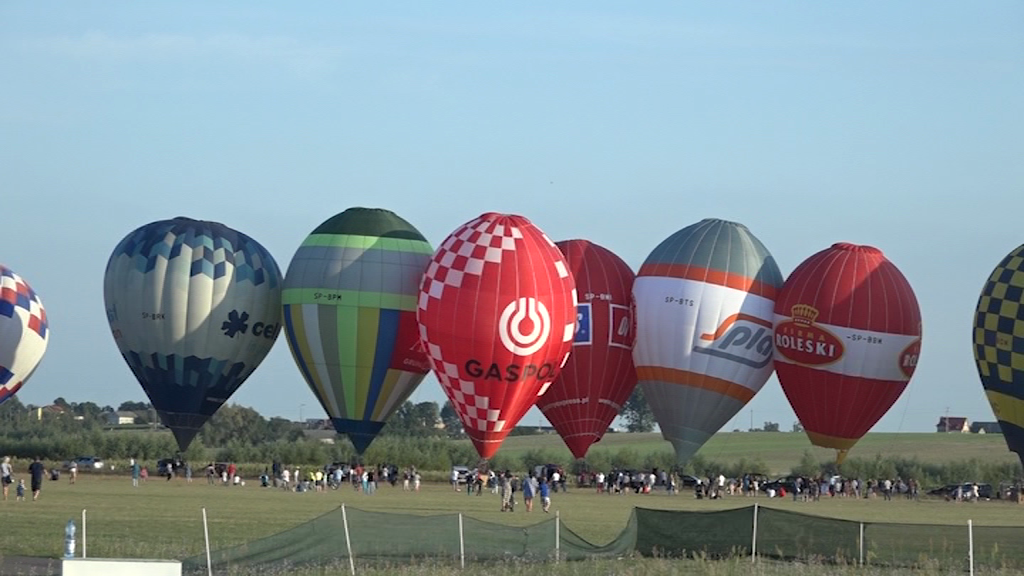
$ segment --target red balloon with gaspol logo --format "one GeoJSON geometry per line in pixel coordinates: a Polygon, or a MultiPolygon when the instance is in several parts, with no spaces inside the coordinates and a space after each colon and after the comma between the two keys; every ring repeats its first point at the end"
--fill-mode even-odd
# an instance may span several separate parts
{"type": "Polygon", "coordinates": [[[431,260],[421,282],[417,312],[421,338],[433,370],[482,458],[491,459],[511,430],[555,379],[568,358],[575,328],[576,292],[574,279],[561,252],[543,232],[523,216],[486,213],[458,228],[444,241],[431,260]]]}
{"type": "Polygon", "coordinates": [[[583,458],[591,445],[600,439],[621,410],[637,384],[637,374],[632,355],[635,339],[632,298],[632,290],[635,274],[623,260],[609,250],[587,240],[569,240],[556,243],[562,252],[576,281],[578,296],[576,330],[571,354],[559,377],[537,403],[575,457],[583,458]]]}
{"type": "Polygon", "coordinates": [[[813,444],[838,450],[840,463],[849,450],[892,406],[907,386],[916,366],[921,344],[921,315],[914,292],[905,277],[877,248],[846,243],[838,243],[811,256],[797,267],[786,281],[776,301],[774,326],[775,366],[782,387],[803,427],[813,444]]]}

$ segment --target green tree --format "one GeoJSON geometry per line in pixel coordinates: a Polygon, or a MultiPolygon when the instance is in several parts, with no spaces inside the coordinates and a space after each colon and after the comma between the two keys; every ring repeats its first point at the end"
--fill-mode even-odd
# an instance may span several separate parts
{"type": "Polygon", "coordinates": [[[798,466],[791,469],[791,474],[811,478],[818,476],[821,472],[821,464],[817,461],[809,450],[805,450],[798,466]]]}
{"type": "Polygon", "coordinates": [[[649,405],[644,396],[642,387],[637,386],[624,405],[621,415],[627,422],[627,430],[630,432],[650,432],[654,430],[655,424],[655,419],[649,405]]]}
{"type": "Polygon", "coordinates": [[[401,436],[412,436],[423,437],[438,436],[443,433],[437,426],[441,421],[437,404],[433,402],[422,402],[414,405],[411,401],[406,401],[389,420],[383,432],[388,435],[401,436]]]}
{"type": "Polygon", "coordinates": [[[444,426],[444,430],[448,437],[453,438],[461,438],[465,436],[463,426],[459,417],[450,400],[445,402],[441,410],[440,415],[441,420],[444,426]]]}
{"type": "Polygon", "coordinates": [[[241,445],[253,445],[275,440],[268,436],[269,427],[267,421],[254,409],[234,404],[222,406],[207,422],[199,433],[204,445],[215,448],[225,447],[230,443],[241,445]]]}

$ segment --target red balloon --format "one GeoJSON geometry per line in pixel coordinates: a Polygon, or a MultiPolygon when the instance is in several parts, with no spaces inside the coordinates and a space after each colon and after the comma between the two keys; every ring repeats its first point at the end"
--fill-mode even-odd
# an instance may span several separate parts
{"type": "Polygon", "coordinates": [[[814,445],[838,449],[840,459],[892,406],[906,387],[916,366],[921,340],[921,315],[913,290],[901,272],[876,248],[837,242],[830,248],[814,254],[797,267],[783,285],[775,305],[775,365],[780,383],[802,425],[814,445]]]}
{"type": "Polygon", "coordinates": [[[421,282],[417,313],[421,338],[433,370],[482,458],[491,458],[512,429],[557,376],[568,357],[574,332],[576,299],[575,282],[562,254],[542,231],[522,216],[486,213],[455,230],[435,253],[421,282]]]}
{"type": "Polygon", "coordinates": [[[623,407],[638,382],[632,355],[635,340],[634,319],[631,292],[635,274],[623,260],[607,249],[585,240],[570,240],[557,243],[576,282],[577,292],[576,330],[570,357],[559,376],[537,403],[576,458],[583,458],[591,444],[599,440],[623,407]]]}

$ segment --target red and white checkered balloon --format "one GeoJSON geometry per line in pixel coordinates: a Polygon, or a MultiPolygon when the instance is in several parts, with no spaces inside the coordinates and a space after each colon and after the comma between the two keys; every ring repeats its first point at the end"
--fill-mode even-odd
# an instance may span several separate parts
{"type": "Polygon", "coordinates": [[[548,387],[568,359],[575,328],[576,304],[575,282],[560,251],[542,231],[522,216],[486,213],[455,230],[435,253],[421,282],[417,313],[421,338],[433,370],[460,417],[466,431],[483,459],[491,458],[511,430],[548,387]]]}

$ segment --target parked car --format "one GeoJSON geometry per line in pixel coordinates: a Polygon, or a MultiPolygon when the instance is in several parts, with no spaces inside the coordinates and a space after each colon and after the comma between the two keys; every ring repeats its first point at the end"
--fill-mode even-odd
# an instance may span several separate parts
{"type": "Polygon", "coordinates": [[[691,475],[683,474],[678,475],[680,486],[676,488],[691,488],[700,483],[701,480],[691,475]]]}
{"type": "Polygon", "coordinates": [[[470,470],[467,466],[455,465],[452,468],[452,472],[457,473],[458,484],[465,485],[470,472],[470,470]]]}
{"type": "Polygon", "coordinates": [[[93,456],[81,456],[63,463],[63,468],[66,470],[70,469],[73,461],[79,471],[94,470],[100,470],[104,468],[105,464],[100,458],[93,456]]]}
{"type": "Polygon", "coordinates": [[[784,488],[787,493],[793,493],[795,490],[797,476],[790,475],[765,482],[760,485],[760,490],[767,492],[768,489],[772,489],[778,492],[780,488],[784,488]]]}
{"type": "MultiPolygon", "coordinates": [[[[965,499],[969,498],[972,492],[973,483],[968,482],[960,483],[948,484],[942,487],[936,488],[928,491],[927,494],[933,496],[940,496],[946,498],[955,498],[955,494],[958,487],[961,489],[961,498],[965,499]]],[[[978,491],[978,498],[988,500],[996,496],[991,485],[987,483],[977,483],[978,491]]]]}
{"type": "Polygon", "coordinates": [[[183,473],[184,462],[179,458],[166,458],[157,461],[157,474],[163,476],[173,473],[183,473]]]}

